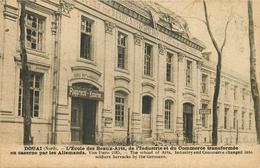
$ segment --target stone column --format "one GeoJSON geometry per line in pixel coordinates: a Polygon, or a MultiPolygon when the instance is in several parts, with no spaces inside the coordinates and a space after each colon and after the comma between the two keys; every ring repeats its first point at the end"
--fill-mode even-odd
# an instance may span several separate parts
{"type": "Polygon", "coordinates": [[[110,120],[114,120],[114,118],[112,110],[113,109],[112,105],[114,100],[113,99],[113,95],[114,95],[113,91],[114,81],[114,58],[116,54],[115,47],[115,41],[116,39],[114,34],[115,32],[115,24],[110,22],[110,21],[105,20],[107,21],[104,21],[105,27],[105,39],[104,60],[104,73],[103,71],[104,77],[104,85],[103,83],[104,89],[104,106],[102,112],[102,139],[103,143],[108,143],[112,141],[113,122],[105,122],[110,120]]]}
{"type": "Polygon", "coordinates": [[[134,34],[134,65],[133,84],[133,109],[132,113],[131,122],[132,141],[135,142],[141,141],[141,116],[142,118],[141,111],[141,93],[142,87],[141,83],[142,77],[142,59],[143,55],[142,42],[143,36],[140,34],[134,34]]]}

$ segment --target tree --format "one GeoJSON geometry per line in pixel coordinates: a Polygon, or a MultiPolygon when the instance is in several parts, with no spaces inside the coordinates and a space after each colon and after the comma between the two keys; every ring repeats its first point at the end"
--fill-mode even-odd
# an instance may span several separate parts
{"type": "Polygon", "coordinates": [[[22,84],[23,90],[22,88],[23,93],[22,102],[22,113],[24,121],[24,134],[23,141],[24,145],[28,145],[32,144],[31,129],[31,124],[30,95],[30,88],[29,84],[30,74],[27,62],[27,54],[25,44],[25,24],[26,8],[25,10],[26,4],[26,0],[20,0],[21,4],[21,12],[19,20],[20,32],[20,54],[22,66],[21,73],[21,78],[22,84]]]}
{"type": "Polygon", "coordinates": [[[254,28],[253,15],[252,0],[248,0],[248,27],[249,31],[248,32],[250,52],[250,80],[252,97],[254,104],[255,122],[257,137],[257,143],[260,144],[260,103],[258,87],[256,75],[256,55],[254,37],[254,28]]]}
{"type": "Polygon", "coordinates": [[[215,39],[212,33],[210,25],[208,18],[207,4],[206,4],[205,0],[203,0],[203,4],[206,23],[207,30],[209,34],[211,40],[215,49],[216,49],[217,55],[218,56],[216,70],[216,80],[215,85],[213,98],[212,113],[213,117],[212,132],[212,145],[217,145],[218,141],[218,119],[217,110],[218,100],[220,89],[221,76],[222,58],[223,49],[226,43],[227,30],[229,22],[229,18],[227,22],[226,21],[225,29],[224,40],[220,48],[215,39]]]}

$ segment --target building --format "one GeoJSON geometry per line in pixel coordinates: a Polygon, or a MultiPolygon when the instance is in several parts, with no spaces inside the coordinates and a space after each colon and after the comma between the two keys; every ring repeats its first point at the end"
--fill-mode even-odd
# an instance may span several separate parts
{"type": "MultiPolygon", "coordinates": [[[[93,1],[79,0],[75,1],[63,0],[42,1],[27,1],[26,30],[26,44],[31,74],[31,93],[32,135],[36,144],[43,143],[72,144],[102,144],[125,143],[129,133],[132,142],[145,143],[156,141],[163,141],[176,144],[193,143],[199,144],[210,143],[210,107],[214,77],[214,69],[205,59],[202,52],[205,47],[203,43],[191,35],[186,22],[179,16],[155,3],[139,1],[107,1],[101,0],[93,1]]],[[[0,20],[1,26],[0,58],[1,62],[0,73],[0,118],[0,129],[1,143],[22,143],[23,133],[23,121],[21,109],[22,89],[20,80],[20,73],[21,63],[19,53],[19,3],[11,0],[6,0],[1,2],[0,10],[1,14],[0,20]]],[[[232,99],[226,106],[230,109],[225,120],[226,125],[232,123],[231,112],[237,108],[237,119],[243,124],[239,130],[239,142],[255,141],[254,132],[252,106],[247,104],[240,104],[232,99]],[[250,115],[253,120],[247,120],[250,115]]],[[[249,101],[249,84],[229,74],[224,74],[223,78],[233,89],[236,85],[238,90],[242,90],[249,101]]],[[[225,125],[220,125],[220,143],[235,143],[236,129],[227,130],[225,125]]],[[[225,98],[221,95],[220,111],[226,108],[225,98]]]]}
{"type": "MultiPolygon", "coordinates": [[[[240,143],[245,142],[251,143],[256,141],[256,135],[253,104],[250,88],[249,82],[243,77],[241,75],[231,71],[224,67],[222,72],[220,94],[218,101],[218,127],[219,131],[218,135],[219,143],[228,144],[240,143]]],[[[215,66],[210,59],[212,53],[206,52],[203,55],[203,65],[201,71],[201,106],[202,138],[204,139],[204,143],[210,143],[211,138],[212,116],[210,112],[202,109],[207,109],[212,106],[212,99],[214,90],[215,70],[215,66]]]]}

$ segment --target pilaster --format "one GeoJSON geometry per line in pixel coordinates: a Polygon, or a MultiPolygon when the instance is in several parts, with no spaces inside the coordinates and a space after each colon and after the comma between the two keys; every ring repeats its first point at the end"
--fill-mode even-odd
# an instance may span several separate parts
{"type": "Polygon", "coordinates": [[[185,67],[184,61],[184,57],[185,57],[183,53],[178,53],[178,68],[177,73],[178,77],[177,82],[177,116],[176,127],[176,131],[178,139],[178,143],[181,144],[183,144],[184,139],[183,130],[183,94],[182,94],[184,90],[185,80],[185,70],[184,65],[185,67]]]}
{"type": "Polygon", "coordinates": [[[114,83],[114,62],[116,53],[114,45],[116,40],[115,35],[115,24],[111,22],[106,20],[105,22],[104,20],[105,28],[105,43],[104,58],[105,56],[104,63],[104,70],[103,74],[105,74],[104,79],[104,85],[103,83],[104,89],[104,106],[102,112],[102,138],[103,143],[107,143],[112,140],[112,128],[113,130],[112,124],[115,122],[106,122],[112,119],[112,121],[114,120],[113,113],[112,109],[113,109],[112,105],[114,100],[113,99],[113,95],[114,95],[113,91],[114,83]]]}
{"type": "Polygon", "coordinates": [[[132,131],[132,140],[133,142],[137,141],[141,141],[141,119],[142,115],[141,110],[141,95],[140,95],[142,88],[141,82],[142,78],[142,56],[143,56],[142,44],[143,36],[140,34],[134,34],[134,65],[133,84],[133,102],[134,100],[133,107],[132,116],[131,120],[132,128],[131,133],[132,131]]]}

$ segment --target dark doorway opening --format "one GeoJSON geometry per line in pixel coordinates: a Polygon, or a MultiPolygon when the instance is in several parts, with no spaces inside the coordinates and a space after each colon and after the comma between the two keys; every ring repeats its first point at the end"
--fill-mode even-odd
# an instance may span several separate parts
{"type": "Polygon", "coordinates": [[[95,100],[86,99],[78,98],[72,98],[71,122],[71,140],[73,143],[80,144],[95,144],[95,133],[96,119],[96,115],[97,101],[95,100]]]}
{"type": "Polygon", "coordinates": [[[142,133],[144,138],[150,138],[152,134],[151,125],[151,120],[152,104],[152,97],[148,96],[143,96],[142,99],[142,133]]]}
{"type": "Polygon", "coordinates": [[[184,139],[186,143],[192,143],[193,139],[193,105],[189,103],[185,103],[184,105],[183,103],[183,125],[184,135],[184,139]]]}

